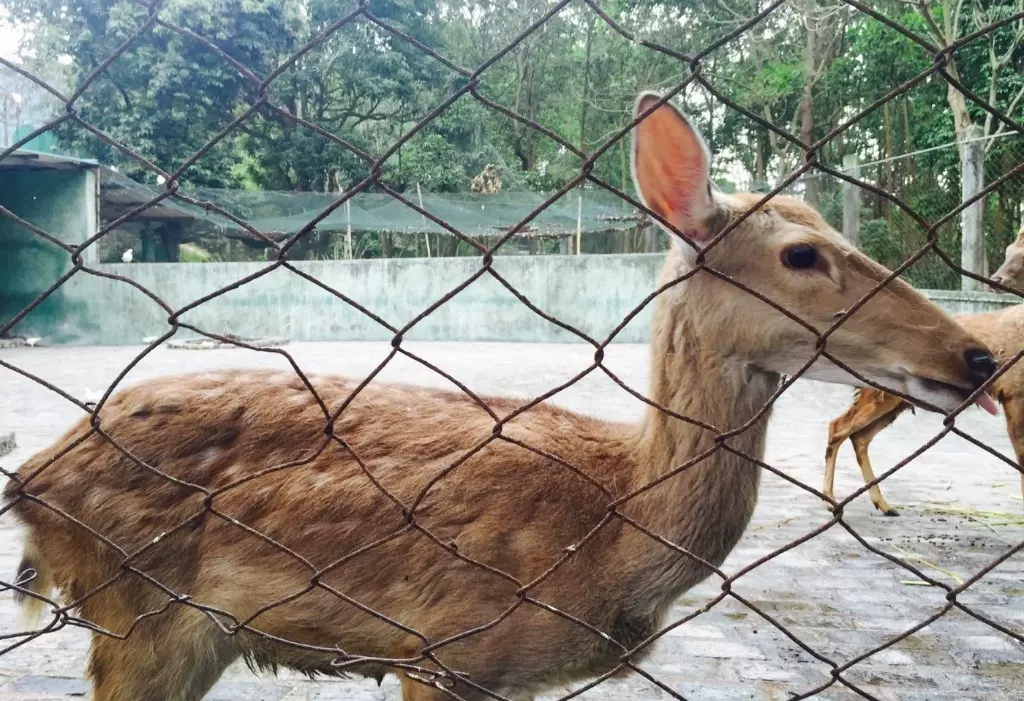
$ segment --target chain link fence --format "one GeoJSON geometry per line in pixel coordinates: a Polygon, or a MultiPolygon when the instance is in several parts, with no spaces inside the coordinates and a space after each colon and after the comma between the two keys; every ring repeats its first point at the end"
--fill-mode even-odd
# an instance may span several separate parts
{"type": "MultiPolygon", "coordinates": [[[[656,690],[676,698],[688,697],[646,670],[638,661],[670,633],[727,601],[742,607],[828,670],[825,681],[788,691],[788,699],[812,698],[842,688],[858,698],[881,698],[851,676],[850,669],[893,648],[951,613],[964,614],[1017,645],[1024,644],[1024,629],[967,603],[972,588],[1024,548],[1023,539],[954,586],[920,562],[897,556],[861,534],[843,510],[867,491],[869,484],[831,504],[833,517],[794,541],[765,553],[740,571],[727,573],[632,517],[622,508],[714,456],[746,460],[817,498],[825,498],[815,487],[736,449],[729,441],[759,423],[816,359],[829,356],[828,338],[899,275],[911,276],[926,259],[935,264],[927,269],[926,280],[966,275],[984,281],[982,274],[961,269],[954,239],[943,234],[964,208],[998,192],[1000,203],[985,210],[996,233],[990,258],[1015,225],[1001,202],[1024,172],[1024,162],[1008,156],[987,174],[987,186],[972,202],[936,198],[934,209],[916,211],[901,199],[890,178],[876,171],[854,177],[819,156],[851,129],[924,81],[942,80],[964,95],[973,113],[988,116],[1008,133],[1024,134],[1021,124],[962,83],[949,66],[968,47],[1021,20],[1024,13],[1011,14],[939,47],[925,34],[854,0],[843,3],[850,12],[863,13],[931,57],[928,66],[808,144],[761,114],[730,99],[704,69],[714,53],[728,50],[733,39],[754,31],[771,15],[784,10],[784,0],[764,4],[696,52],[686,52],[635,35],[596,0],[546,4],[501,50],[470,67],[457,64],[399,26],[401,23],[378,13],[373,2],[362,2],[337,16],[269,70],[258,72],[221,48],[221,40],[167,20],[160,3],[137,2],[146,11],[110,54],[95,57],[95,66],[83,80],[70,91],[58,88],[7,59],[3,67],[47,91],[65,110],[0,153],[0,165],[47,132],[72,129],[101,143],[160,181],[156,194],[108,222],[82,242],[73,244],[3,207],[3,218],[66,254],[68,265],[54,282],[0,326],[0,336],[16,331],[18,325],[74,276],[96,276],[134,287],[167,314],[167,330],[129,362],[96,402],[87,402],[1,357],[4,370],[37,383],[76,406],[89,417],[83,433],[69,437],[63,448],[31,474],[19,476],[5,466],[13,500],[0,506],[1,515],[29,502],[65,524],[69,532],[87,532],[95,542],[93,556],[117,561],[116,574],[66,594],[66,602],[45,599],[45,622],[40,628],[6,630],[0,634],[0,656],[71,626],[89,630],[106,646],[128,645],[132,637],[167,613],[180,610],[198,611],[225,637],[247,635],[253,667],[276,668],[275,654],[281,654],[287,666],[311,673],[403,674],[406,698],[505,698],[445,661],[447,651],[467,650],[470,657],[500,654],[493,633],[518,611],[542,612],[559,626],[577,628],[582,650],[541,662],[555,666],[578,664],[577,653],[615,660],[609,668],[596,669],[591,680],[562,696],[564,700],[594,690],[622,672],[641,676],[656,690]],[[873,251],[896,269],[827,329],[812,329],[819,339],[814,356],[773,391],[768,402],[738,429],[723,432],[699,416],[682,415],[625,383],[610,370],[603,360],[609,346],[629,319],[682,281],[670,280],[656,290],[606,338],[594,338],[539,309],[495,270],[495,259],[516,235],[554,206],[561,206],[583,184],[624,202],[624,208],[648,212],[635,195],[596,173],[594,163],[615,150],[641,120],[629,120],[597,145],[583,149],[533,117],[523,114],[480,90],[481,78],[563,12],[582,13],[645,51],[656,52],[677,65],[681,77],[663,92],[665,101],[697,87],[714,102],[714,108],[748,121],[799,152],[801,162],[753,207],[765,206],[808,173],[861,187],[865,203],[876,215],[861,229],[866,248],[872,251],[875,221],[903,232],[900,251],[873,251]],[[371,190],[456,238],[479,259],[479,266],[470,278],[454,282],[449,293],[423,304],[422,311],[404,324],[392,324],[353,300],[350,290],[327,289],[339,305],[348,305],[372,319],[392,335],[391,350],[372,372],[356,383],[323,381],[302,368],[286,348],[263,348],[215,330],[186,323],[182,318],[189,311],[275,271],[298,275],[323,288],[323,283],[292,263],[292,256],[320,223],[371,190]],[[306,398],[315,416],[296,455],[281,455],[272,439],[266,467],[222,484],[194,485],[181,466],[216,463],[216,447],[190,435],[188,426],[167,426],[186,452],[174,458],[185,463],[152,464],[138,458],[104,419],[119,406],[123,378],[158,347],[183,330],[255,352],[273,353],[289,362],[295,376],[283,382],[306,398]],[[382,179],[387,161],[433,121],[464,100],[504,116],[514,128],[540,133],[576,158],[577,173],[501,234],[485,239],[473,237],[382,179]],[[933,614],[868,649],[826,655],[788,628],[784,618],[739,593],[734,585],[742,578],[831,529],[849,533],[852,548],[873,554],[943,594],[933,614]],[[413,328],[479,279],[489,275],[535,313],[594,349],[587,368],[559,386],[521,403],[484,397],[407,348],[404,342],[413,328]],[[247,108],[225,117],[223,127],[201,148],[179,163],[155,163],[137,146],[94,126],[78,106],[110,68],[157,28],[187,42],[203,59],[226,67],[252,91],[247,108]],[[274,83],[285,79],[293,65],[314,55],[335,33],[351,27],[370,28],[406,51],[422,53],[451,75],[456,86],[381,152],[368,152],[318,124],[316,118],[274,101],[274,83]],[[318,215],[284,236],[272,236],[223,205],[197,195],[180,184],[188,169],[214,156],[219,144],[260,115],[313,134],[362,164],[363,177],[336,195],[318,215]],[[471,488],[473,459],[488,451],[529,450],[550,469],[564,472],[566,489],[595,520],[581,523],[579,533],[559,534],[557,552],[537,552],[539,571],[527,581],[472,555],[473,545],[457,544],[453,532],[435,532],[420,508],[438,498],[436,490],[471,488]],[[559,456],[518,437],[512,428],[519,421],[555,420],[543,404],[592,373],[604,373],[664,421],[677,421],[712,432],[712,447],[645,484],[608,486],[579,463],[575,446],[559,456]],[[432,467],[434,475],[415,493],[405,493],[372,469],[387,448],[385,435],[356,450],[346,427],[346,409],[378,383],[374,380],[399,355],[439,374],[490,419],[491,434],[474,446],[432,467]],[[579,552],[612,531],[660,545],[720,583],[720,593],[688,615],[651,630],[624,619],[620,630],[600,630],[543,599],[543,584],[570,567],[579,552]],[[226,220],[270,252],[267,265],[258,272],[176,309],[131,278],[90,261],[90,250],[153,208],[173,205],[196,208],[226,220]],[[453,570],[492,578],[508,605],[495,618],[435,640],[406,623],[399,614],[375,610],[345,592],[345,584],[327,581],[330,573],[355,557],[371,556],[395,580],[415,578],[389,557],[393,545],[411,533],[434,545],[433,557],[453,570]],[[392,511],[400,516],[401,528],[361,543],[349,552],[320,553],[312,560],[281,541],[281,534],[259,526],[260,509],[276,496],[253,485],[267,477],[284,490],[293,471],[331,451],[353,468],[352,481],[367,496],[365,523],[377,522],[392,511]],[[175,503],[187,501],[198,513],[175,512],[179,523],[136,548],[97,527],[90,516],[34,496],[33,487],[78,450],[98,451],[175,503]],[[164,581],[150,574],[162,557],[198,557],[198,551],[168,549],[166,543],[186,537],[199,523],[218,530],[233,547],[274,554],[270,561],[303,571],[306,585],[281,597],[258,602],[247,616],[193,598],[192,582],[164,581]],[[305,616],[352,606],[365,616],[366,631],[388,630],[408,641],[403,656],[370,649],[356,652],[316,639],[316,620],[299,621],[308,627],[302,639],[280,639],[260,626],[276,616],[302,617],[304,597],[314,597],[320,609],[310,609],[305,616]],[[126,613],[111,627],[89,619],[88,610],[127,582],[154,604],[138,615],[126,613]],[[244,493],[251,503],[233,504],[252,517],[240,518],[228,507],[244,493]]],[[[188,399],[200,405],[228,381],[255,431],[286,419],[288,408],[261,406],[256,385],[217,374],[188,399]]],[[[953,411],[937,432],[874,482],[892,477],[946,435],[959,434],[1020,471],[1015,458],[999,454],[958,428],[953,411]]],[[[693,271],[683,276],[713,275],[790,318],[791,312],[699,258],[693,271]]],[[[38,599],[30,566],[15,580],[10,572],[0,575],[0,588],[38,599]]],[[[516,541],[506,524],[494,523],[494,547],[541,547],[516,541]]],[[[321,509],[327,522],[340,516],[316,500],[312,490],[294,503],[296,509],[321,509]]],[[[174,399],[162,397],[157,384],[136,412],[141,416],[174,399]]],[[[423,600],[442,595],[410,582],[404,596],[423,600]]],[[[529,495],[518,507],[526,514],[549,496],[523,489],[529,495]]],[[[433,430],[456,435],[463,428],[437,416],[433,430]]],[[[415,445],[408,456],[428,450],[429,436],[406,436],[415,445]]],[[[114,672],[94,662],[90,672],[99,685],[114,672]]],[[[205,669],[217,646],[197,652],[194,664],[205,669]]],[[[406,416],[378,408],[392,425],[406,416]]],[[[195,690],[184,690],[180,698],[200,698],[195,690]]],[[[538,675],[558,682],[558,671],[538,675]]],[[[237,573],[211,573],[228,581],[237,573]]],[[[1008,364],[1016,363],[1024,351],[1015,353],[1008,364]]],[[[599,590],[602,573],[592,573],[599,590]]],[[[255,573],[273,580],[273,571],[255,573]]]]}

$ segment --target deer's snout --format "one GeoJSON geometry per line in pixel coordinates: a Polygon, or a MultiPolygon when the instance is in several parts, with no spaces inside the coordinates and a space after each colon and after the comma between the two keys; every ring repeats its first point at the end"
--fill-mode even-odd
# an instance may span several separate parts
{"type": "Polygon", "coordinates": [[[975,386],[979,386],[989,379],[995,372],[997,368],[996,362],[992,356],[987,350],[981,349],[971,349],[964,352],[964,358],[967,368],[969,377],[975,386]]]}
{"type": "MultiPolygon", "coordinates": [[[[1013,280],[1009,277],[1001,274],[998,272],[990,277],[991,281],[1011,288],[1013,280]]],[[[1005,294],[1004,290],[993,287],[992,289],[996,292],[1001,294],[1005,294]]]]}

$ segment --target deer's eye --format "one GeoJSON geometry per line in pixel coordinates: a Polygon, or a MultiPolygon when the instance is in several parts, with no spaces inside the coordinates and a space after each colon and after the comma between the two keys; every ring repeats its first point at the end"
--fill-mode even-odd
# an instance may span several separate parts
{"type": "Polygon", "coordinates": [[[814,247],[807,245],[794,245],[784,250],[782,257],[784,264],[788,267],[795,269],[807,269],[815,266],[818,261],[818,254],[814,247]]]}

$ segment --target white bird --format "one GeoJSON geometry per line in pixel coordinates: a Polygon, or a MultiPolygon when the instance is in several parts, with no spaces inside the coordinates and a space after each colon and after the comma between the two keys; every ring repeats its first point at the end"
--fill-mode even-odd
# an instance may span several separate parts
{"type": "Polygon", "coordinates": [[[122,260],[124,263],[128,263],[132,262],[133,258],[133,249],[129,248],[124,252],[122,256],[122,260]]]}
{"type": "Polygon", "coordinates": [[[83,396],[83,403],[86,407],[91,408],[95,406],[102,397],[104,393],[94,391],[87,387],[86,386],[83,396]]]}

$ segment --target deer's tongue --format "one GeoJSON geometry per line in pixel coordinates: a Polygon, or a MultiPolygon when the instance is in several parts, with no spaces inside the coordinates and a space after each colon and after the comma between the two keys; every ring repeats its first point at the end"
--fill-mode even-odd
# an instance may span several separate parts
{"type": "Polygon", "coordinates": [[[977,397],[975,404],[989,413],[994,416],[998,414],[998,409],[996,403],[988,392],[985,392],[977,397]]]}

